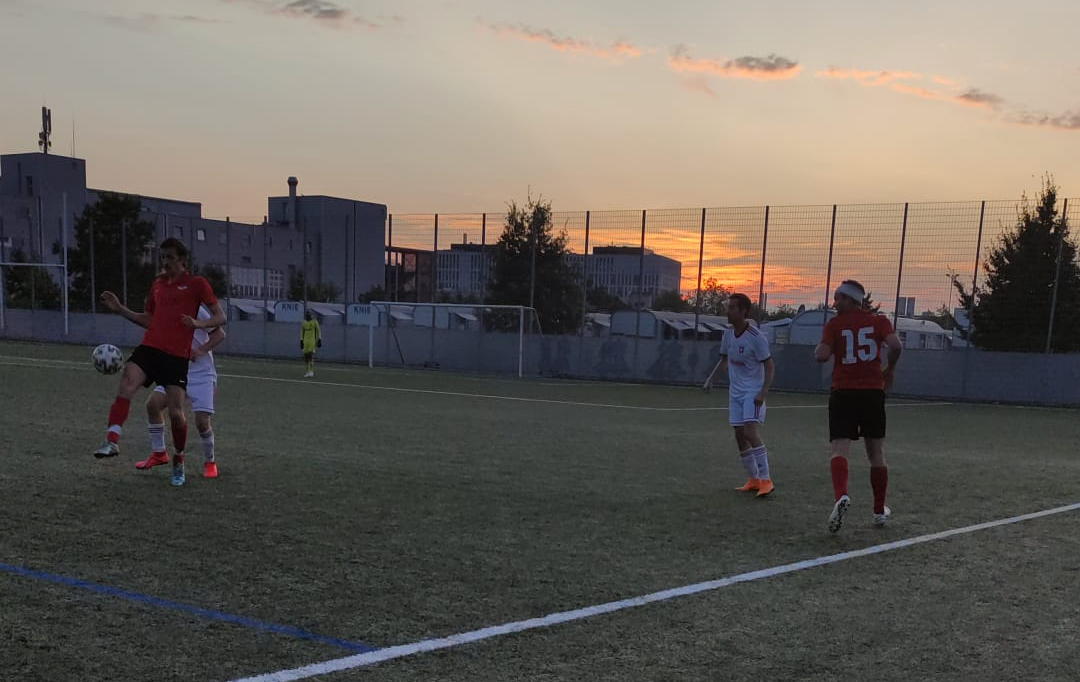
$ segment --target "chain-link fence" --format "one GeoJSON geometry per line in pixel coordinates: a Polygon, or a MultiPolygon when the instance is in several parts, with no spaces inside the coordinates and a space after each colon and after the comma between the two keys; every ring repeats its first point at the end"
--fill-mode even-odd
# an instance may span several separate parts
{"type": "MultiPolygon", "coordinates": [[[[727,293],[744,292],[759,306],[755,313],[775,344],[813,344],[825,318],[818,309],[831,303],[831,291],[845,278],[859,279],[881,311],[894,319],[907,347],[926,351],[970,348],[974,291],[985,297],[991,287],[987,276],[1001,264],[991,262],[1006,233],[1014,234],[1024,208],[1013,201],[850,205],[725,207],[651,210],[553,212],[552,229],[565,236],[578,320],[567,335],[579,337],[572,353],[582,364],[630,341],[633,346],[625,373],[616,361],[577,367],[583,375],[659,378],[668,370],[636,365],[642,340],[715,341],[727,293]]],[[[262,354],[291,353],[296,301],[315,312],[331,340],[324,355],[331,359],[366,360],[369,335],[351,322],[353,306],[368,301],[530,305],[528,286],[516,301],[491,299],[492,255],[506,224],[506,211],[470,214],[394,214],[365,223],[348,216],[306,216],[301,222],[263,217],[218,220],[143,210],[119,221],[90,214],[71,215],[66,278],[63,267],[62,228],[0,221],[1,336],[61,340],[137,340],[138,331],[104,320],[96,297],[108,289],[139,310],[157,266],[157,246],[168,236],[189,244],[193,269],[208,278],[226,305],[233,330],[241,322],[247,333],[230,338],[229,351],[262,354]],[[58,316],[66,301],[72,317],[58,316]]],[[[1080,332],[1074,240],[1062,228],[1043,238],[1037,253],[1018,253],[1039,275],[1025,285],[1023,303],[1001,311],[1007,334],[1025,337],[1024,345],[1004,350],[1075,353],[1080,332]]],[[[1055,226],[1080,218],[1080,200],[1058,200],[1055,226]]],[[[481,353],[463,369],[485,370],[481,353]]],[[[982,349],[1003,350],[979,342],[976,322],[974,343],[982,349]]],[[[536,358],[557,356],[534,348],[536,358]]],[[[471,325],[457,316],[461,332],[471,325]]],[[[552,336],[550,328],[529,330],[552,336]]],[[[684,380],[700,372],[687,368],[684,380]]]]}

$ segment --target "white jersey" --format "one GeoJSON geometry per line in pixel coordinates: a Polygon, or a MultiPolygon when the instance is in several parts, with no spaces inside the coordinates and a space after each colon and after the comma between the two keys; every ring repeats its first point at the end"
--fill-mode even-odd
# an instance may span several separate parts
{"type": "MultiPolygon", "coordinates": [[[[208,352],[204,355],[190,360],[188,368],[188,385],[202,382],[216,382],[217,377],[215,364],[212,352],[208,352]]],[[[192,341],[192,350],[202,346],[209,341],[209,332],[204,329],[195,329],[192,341]]],[[[197,319],[207,320],[211,318],[211,313],[205,306],[201,305],[197,314],[197,319]]]]}
{"type": "Polygon", "coordinates": [[[734,328],[726,328],[721,343],[721,355],[726,356],[728,361],[729,391],[733,395],[755,394],[760,391],[764,383],[765,371],[763,363],[771,357],[767,339],[755,326],[749,325],[740,335],[736,335],[734,328]]]}

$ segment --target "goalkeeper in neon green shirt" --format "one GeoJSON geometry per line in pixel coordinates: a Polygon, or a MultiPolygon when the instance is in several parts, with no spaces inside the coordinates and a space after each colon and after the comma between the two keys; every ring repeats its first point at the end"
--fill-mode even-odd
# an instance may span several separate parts
{"type": "Polygon", "coordinates": [[[300,343],[306,365],[307,370],[303,377],[309,378],[314,376],[314,357],[316,348],[322,346],[321,331],[318,321],[313,319],[310,311],[306,311],[304,315],[304,320],[301,324],[301,328],[300,343]]]}

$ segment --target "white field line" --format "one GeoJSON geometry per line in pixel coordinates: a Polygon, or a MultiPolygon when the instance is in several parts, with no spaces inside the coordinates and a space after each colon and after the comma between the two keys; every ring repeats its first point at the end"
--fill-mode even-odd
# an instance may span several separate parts
{"type": "Polygon", "coordinates": [[[756,581],[913,546],[989,529],[1073,511],[1080,509],[1080,502],[1068,505],[998,520],[933,533],[845,552],[749,572],[714,580],[687,585],[635,597],[488,627],[443,637],[390,647],[286,670],[234,680],[233,682],[288,682],[366,666],[432,651],[452,648],[509,634],[533,630],[686,596],[715,590],[740,583],[756,581]]]}
{"type": "MultiPolygon", "coordinates": [[[[411,388],[393,387],[353,383],[330,382],[311,379],[294,379],[225,373],[219,372],[219,377],[257,381],[350,388],[403,393],[450,396],[511,402],[550,404],[577,407],[586,407],[654,412],[728,412],[727,406],[677,407],[655,407],[535,398],[411,388]]],[[[67,369],[73,367],[92,369],[85,363],[75,361],[23,358],[0,356],[0,365],[14,365],[39,368],[60,368],[67,369]]],[[[914,406],[923,407],[944,406],[954,404],[949,402],[912,402],[891,404],[890,407],[914,406]]],[[[822,405],[770,405],[769,410],[798,409],[823,409],[822,405]]]]}

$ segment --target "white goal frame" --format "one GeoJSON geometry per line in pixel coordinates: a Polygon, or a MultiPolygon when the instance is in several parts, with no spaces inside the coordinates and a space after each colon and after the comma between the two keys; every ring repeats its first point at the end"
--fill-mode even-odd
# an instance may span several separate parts
{"type": "Polygon", "coordinates": [[[417,308],[431,309],[432,328],[434,331],[435,311],[439,309],[466,311],[474,314],[479,312],[481,316],[486,312],[501,310],[518,311],[517,376],[521,379],[524,375],[524,354],[525,323],[527,315],[531,315],[541,336],[542,332],[535,308],[521,305],[471,304],[424,302],[371,301],[368,305],[372,306],[376,313],[368,322],[368,368],[374,368],[374,335],[376,326],[384,326],[392,330],[394,326],[392,313],[409,311],[414,315],[417,308]]]}

